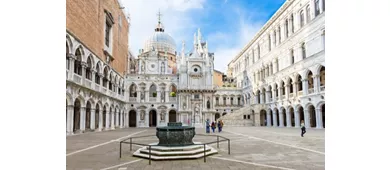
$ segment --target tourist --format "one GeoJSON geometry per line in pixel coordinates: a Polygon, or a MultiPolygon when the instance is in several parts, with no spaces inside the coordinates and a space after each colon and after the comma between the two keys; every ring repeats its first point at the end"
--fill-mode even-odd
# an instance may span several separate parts
{"type": "Polygon", "coordinates": [[[211,125],[211,126],[213,133],[215,133],[216,123],[213,121],[211,125]]]}
{"type": "Polygon", "coordinates": [[[221,130],[220,130],[221,132],[224,124],[222,120],[220,120],[221,126],[221,130]]]}
{"type": "Polygon", "coordinates": [[[221,132],[221,124],[220,119],[217,124],[218,128],[218,132],[221,132]]]}
{"type": "Polygon", "coordinates": [[[206,125],[206,133],[210,133],[210,124],[208,119],[207,118],[206,125]]]}
{"type": "Polygon", "coordinates": [[[303,136],[306,132],[305,127],[304,120],[301,120],[301,137],[305,137],[303,136]]]}

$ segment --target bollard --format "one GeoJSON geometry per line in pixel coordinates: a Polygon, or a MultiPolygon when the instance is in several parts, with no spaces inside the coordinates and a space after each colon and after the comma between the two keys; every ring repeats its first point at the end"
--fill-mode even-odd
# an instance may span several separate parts
{"type": "Polygon", "coordinates": [[[132,138],[130,138],[130,151],[132,151],[132,138]]]}
{"type": "Polygon", "coordinates": [[[151,165],[151,145],[149,145],[149,165],[151,165]]]}
{"type": "Polygon", "coordinates": [[[121,159],[121,150],[122,142],[120,142],[120,152],[119,153],[121,159]]]}
{"type": "Polygon", "coordinates": [[[228,139],[228,153],[230,156],[230,139],[228,139]]]}
{"type": "Polygon", "coordinates": [[[206,162],[206,146],[205,148],[206,144],[204,144],[204,162],[206,162]]]}
{"type": "Polygon", "coordinates": [[[217,148],[219,148],[219,136],[217,136],[217,148]]]}

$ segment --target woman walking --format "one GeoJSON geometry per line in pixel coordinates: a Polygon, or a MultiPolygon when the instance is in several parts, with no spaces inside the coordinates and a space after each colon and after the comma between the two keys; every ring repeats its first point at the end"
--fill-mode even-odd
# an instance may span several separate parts
{"type": "Polygon", "coordinates": [[[219,120],[217,124],[218,128],[218,132],[222,132],[221,131],[222,126],[221,128],[221,122],[219,120]]]}
{"type": "Polygon", "coordinates": [[[216,125],[214,121],[213,121],[211,125],[211,127],[214,134],[215,132],[216,125]]]}
{"type": "Polygon", "coordinates": [[[304,121],[305,120],[301,120],[301,137],[305,137],[303,136],[306,132],[304,121]]]}

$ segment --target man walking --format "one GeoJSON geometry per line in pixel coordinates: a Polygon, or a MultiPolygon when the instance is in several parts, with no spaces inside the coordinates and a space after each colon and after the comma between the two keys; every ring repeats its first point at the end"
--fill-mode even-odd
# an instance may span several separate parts
{"type": "Polygon", "coordinates": [[[304,121],[305,120],[301,120],[301,137],[305,137],[303,136],[306,132],[304,121]]]}

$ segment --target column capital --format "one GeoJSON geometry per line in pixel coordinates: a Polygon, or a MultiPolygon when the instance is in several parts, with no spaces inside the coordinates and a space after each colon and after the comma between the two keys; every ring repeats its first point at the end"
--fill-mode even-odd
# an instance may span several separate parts
{"type": "Polygon", "coordinates": [[[102,73],[98,73],[99,77],[104,77],[104,74],[102,73]]]}
{"type": "Polygon", "coordinates": [[[83,68],[87,67],[87,63],[85,62],[81,62],[81,64],[82,68],[83,68]]]}

